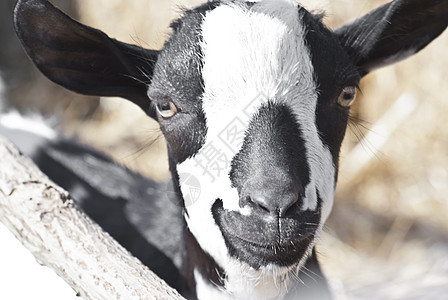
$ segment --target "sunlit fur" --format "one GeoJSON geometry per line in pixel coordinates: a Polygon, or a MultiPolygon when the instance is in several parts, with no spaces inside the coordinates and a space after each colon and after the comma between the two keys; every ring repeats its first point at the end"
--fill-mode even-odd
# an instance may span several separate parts
{"type": "MultiPolygon", "coordinates": [[[[160,205],[160,196],[139,193],[135,198],[148,200],[146,204],[162,215],[168,212],[170,223],[155,216],[149,229],[161,230],[164,240],[153,242],[159,246],[176,238],[168,229],[181,218],[177,213],[184,212],[186,222],[178,225],[179,250],[184,251],[181,271],[176,267],[167,259],[161,269],[153,269],[174,285],[182,283],[184,295],[206,299],[230,298],[251,299],[309,299],[312,293],[319,299],[331,297],[327,282],[322,277],[314,247],[331,208],[341,145],[349,118],[349,109],[338,104],[338,95],[347,87],[358,86],[360,78],[376,68],[396,62],[422,49],[448,27],[448,1],[394,0],[333,31],[320,22],[322,17],[307,12],[293,0],[240,1],[236,0],[210,1],[188,11],[171,25],[173,32],[160,51],[146,49],[111,39],[100,31],[74,21],[45,0],[18,0],[14,12],[14,28],[26,52],[41,72],[55,82],[75,92],[98,96],[121,96],[133,102],[158,121],[167,143],[176,200],[184,205],[170,215],[167,202],[160,205]],[[242,134],[230,148],[220,136],[237,119],[242,134]],[[210,176],[209,165],[201,165],[208,157],[211,145],[215,148],[224,167],[210,176]],[[167,101],[176,106],[176,114],[164,117],[153,108],[167,101]],[[308,270],[315,276],[306,277],[308,270]],[[185,238],[180,242],[181,230],[185,238]]],[[[103,178],[98,170],[89,165],[74,177],[75,183],[81,179],[103,199],[106,194],[115,197],[121,192],[115,187],[128,185],[126,180],[114,185],[108,175],[109,185],[91,186],[92,178],[103,178]]],[[[99,211],[110,217],[106,204],[101,204],[99,211]]],[[[102,156],[97,156],[103,161],[113,164],[102,156]]],[[[172,253],[172,246],[165,253],[172,253]]],[[[145,180],[144,189],[149,190],[145,180]]]]}

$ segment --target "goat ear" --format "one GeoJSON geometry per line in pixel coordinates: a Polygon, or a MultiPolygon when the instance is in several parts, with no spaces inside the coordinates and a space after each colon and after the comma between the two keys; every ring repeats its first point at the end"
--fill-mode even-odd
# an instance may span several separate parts
{"type": "Polygon", "coordinates": [[[418,52],[444,31],[448,24],[448,1],[444,0],[395,0],[380,7],[353,22],[334,30],[342,45],[346,50],[353,61],[358,67],[362,76],[377,68],[397,62],[418,52]]]}
{"type": "Polygon", "coordinates": [[[147,86],[150,82],[158,51],[148,50],[112,39],[102,32],[79,23],[67,16],[47,1],[43,0],[18,0],[14,12],[14,24],[16,32],[27,54],[42,73],[52,81],[68,89],[82,94],[98,96],[118,96],[128,99],[139,106],[149,115],[154,117],[155,113],[151,107],[147,94],[147,86]]]}

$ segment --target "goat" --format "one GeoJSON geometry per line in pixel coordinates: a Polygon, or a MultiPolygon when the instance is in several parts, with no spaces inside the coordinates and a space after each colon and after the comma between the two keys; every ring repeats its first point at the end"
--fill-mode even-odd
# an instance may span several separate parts
{"type": "Polygon", "coordinates": [[[339,153],[347,124],[350,107],[354,101],[360,79],[374,69],[397,62],[418,52],[444,31],[448,23],[448,2],[440,0],[395,0],[376,9],[364,16],[333,31],[322,25],[321,16],[312,14],[292,0],[230,1],[211,1],[187,11],[171,25],[172,33],[161,51],[149,50],[112,39],[102,32],[74,21],[45,0],[18,0],[14,14],[15,29],[28,55],[40,71],[50,79],[66,88],[79,93],[100,96],[119,96],[132,101],[158,122],[167,142],[174,197],[182,204],[184,256],[181,271],[186,284],[184,295],[201,299],[219,298],[260,299],[331,298],[317,260],[315,246],[332,207],[334,188],[337,180],[339,153]],[[310,271],[322,280],[308,280],[302,275],[310,271]]]}

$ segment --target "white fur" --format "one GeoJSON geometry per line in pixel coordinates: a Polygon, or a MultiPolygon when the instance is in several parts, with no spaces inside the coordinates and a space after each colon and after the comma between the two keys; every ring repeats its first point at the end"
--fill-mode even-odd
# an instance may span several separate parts
{"type": "MultiPolygon", "coordinates": [[[[274,299],[286,294],[290,286],[298,283],[291,280],[290,272],[297,272],[297,266],[291,269],[274,266],[267,266],[258,271],[239,261],[230,257],[221,233],[211,214],[211,206],[218,198],[223,200],[224,208],[246,214],[251,214],[249,208],[241,209],[238,204],[238,194],[236,189],[232,188],[228,174],[230,170],[230,161],[239,149],[228,149],[219,138],[220,133],[237,117],[246,128],[253,113],[267,100],[282,102],[290,106],[302,128],[307,152],[306,156],[311,170],[310,183],[306,188],[303,210],[315,210],[317,206],[316,188],[324,202],[324,212],[319,232],[332,207],[334,180],[334,167],[330,153],[319,138],[315,122],[315,112],[317,101],[316,85],[313,79],[313,69],[309,53],[304,41],[305,30],[295,2],[291,0],[264,0],[256,3],[250,11],[237,4],[222,5],[207,14],[202,27],[204,60],[203,75],[205,89],[203,100],[203,108],[206,116],[208,132],[205,145],[196,156],[178,165],[178,173],[196,176],[201,184],[201,193],[197,201],[186,207],[188,214],[186,221],[191,231],[204,251],[211,255],[226,272],[227,278],[225,285],[226,290],[233,298],[250,299],[274,299]],[[229,162],[225,171],[212,179],[199,164],[207,159],[206,145],[218,147],[229,162]]],[[[212,293],[216,288],[196,277],[198,291],[208,300],[204,293],[212,293]]],[[[180,186],[183,194],[188,193],[185,186],[180,186]]]]}
{"type": "Polygon", "coordinates": [[[297,266],[286,271],[285,268],[279,268],[275,266],[268,266],[264,267],[259,270],[255,270],[242,264],[226,266],[226,271],[231,271],[240,272],[240,276],[234,278],[226,283],[225,288],[220,287],[215,285],[201,275],[199,271],[195,270],[194,274],[196,282],[196,292],[199,299],[212,299],[219,300],[242,299],[246,300],[271,299],[297,299],[296,295],[304,285],[297,275],[304,264],[307,258],[310,254],[314,245],[310,245],[304,257],[297,266]]]}

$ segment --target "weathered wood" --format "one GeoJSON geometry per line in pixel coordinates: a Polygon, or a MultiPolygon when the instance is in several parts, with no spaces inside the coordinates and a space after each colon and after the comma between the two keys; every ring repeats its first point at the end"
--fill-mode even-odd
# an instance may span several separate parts
{"type": "Polygon", "coordinates": [[[0,219],[35,257],[42,264],[51,268],[69,284],[83,298],[92,299],[183,299],[180,295],[135,258],[77,208],[73,201],[69,199],[68,193],[53,183],[33,164],[31,160],[23,156],[12,146],[0,138],[0,219]]]}

